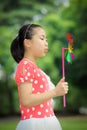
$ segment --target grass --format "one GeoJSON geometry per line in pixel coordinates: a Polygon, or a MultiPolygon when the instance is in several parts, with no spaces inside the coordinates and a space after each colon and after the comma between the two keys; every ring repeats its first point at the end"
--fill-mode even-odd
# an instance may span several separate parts
{"type": "Polygon", "coordinates": [[[4,120],[6,121],[2,120],[4,121],[0,121],[0,130],[16,130],[16,125],[17,127],[18,120],[11,120],[13,121],[9,120],[4,120]]]}
{"type": "Polygon", "coordinates": [[[63,130],[87,130],[87,117],[77,117],[73,116],[75,117],[71,117],[65,118],[66,117],[62,118],[59,118],[59,120],[61,124],[63,130]]]}
{"type": "MultiPolygon", "coordinates": [[[[74,117],[60,117],[59,120],[61,124],[63,130],[87,130],[87,117],[78,117],[72,116],[74,117]]],[[[19,120],[18,119],[12,120],[14,119],[10,120],[6,119],[8,120],[4,120],[2,121],[1,119],[0,124],[0,130],[15,130],[16,127],[19,120]]]]}

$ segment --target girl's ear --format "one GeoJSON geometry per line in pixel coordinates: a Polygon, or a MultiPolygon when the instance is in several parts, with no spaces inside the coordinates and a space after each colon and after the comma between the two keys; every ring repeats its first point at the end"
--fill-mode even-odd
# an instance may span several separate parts
{"type": "Polygon", "coordinates": [[[31,48],[31,43],[29,39],[24,39],[24,46],[29,48],[30,46],[31,48]]]}

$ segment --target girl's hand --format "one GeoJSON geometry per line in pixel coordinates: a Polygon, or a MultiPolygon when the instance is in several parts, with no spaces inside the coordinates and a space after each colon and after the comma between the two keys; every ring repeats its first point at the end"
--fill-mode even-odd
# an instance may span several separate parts
{"type": "Polygon", "coordinates": [[[55,88],[54,90],[57,97],[58,96],[62,96],[68,93],[68,84],[69,83],[65,82],[65,78],[62,78],[58,83],[55,88]]]}

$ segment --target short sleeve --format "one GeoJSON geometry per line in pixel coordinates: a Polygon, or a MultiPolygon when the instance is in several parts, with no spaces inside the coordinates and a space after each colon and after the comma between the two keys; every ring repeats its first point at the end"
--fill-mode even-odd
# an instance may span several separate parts
{"type": "Polygon", "coordinates": [[[19,64],[17,68],[15,76],[15,80],[17,84],[18,85],[19,85],[25,82],[31,82],[32,84],[34,77],[34,68],[32,64],[27,61],[23,61],[20,63],[19,64]]]}

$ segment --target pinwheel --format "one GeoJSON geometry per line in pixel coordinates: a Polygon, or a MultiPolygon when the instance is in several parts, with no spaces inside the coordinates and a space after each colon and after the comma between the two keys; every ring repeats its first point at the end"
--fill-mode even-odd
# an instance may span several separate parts
{"type": "Polygon", "coordinates": [[[66,59],[68,63],[72,63],[73,59],[74,60],[73,47],[73,38],[71,34],[69,33],[67,33],[68,48],[67,51],[66,59]]]}
{"type": "MultiPolygon", "coordinates": [[[[71,34],[69,33],[67,33],[67,37],[68,47],[66,48],[63,47],[62,50],[62,77],[65,77],[65,71],[64,58],[65,54],[64,56],[64,51],[68,52],[66,54],[66,59],[68,63],[68,64],[72,63],[73,59],[74,60],[73,47],[73,38],[71,34]]],[[[64,94],[63,99],[63,104],[65,108],[66,106],[66,96],[64,94]]]]}

